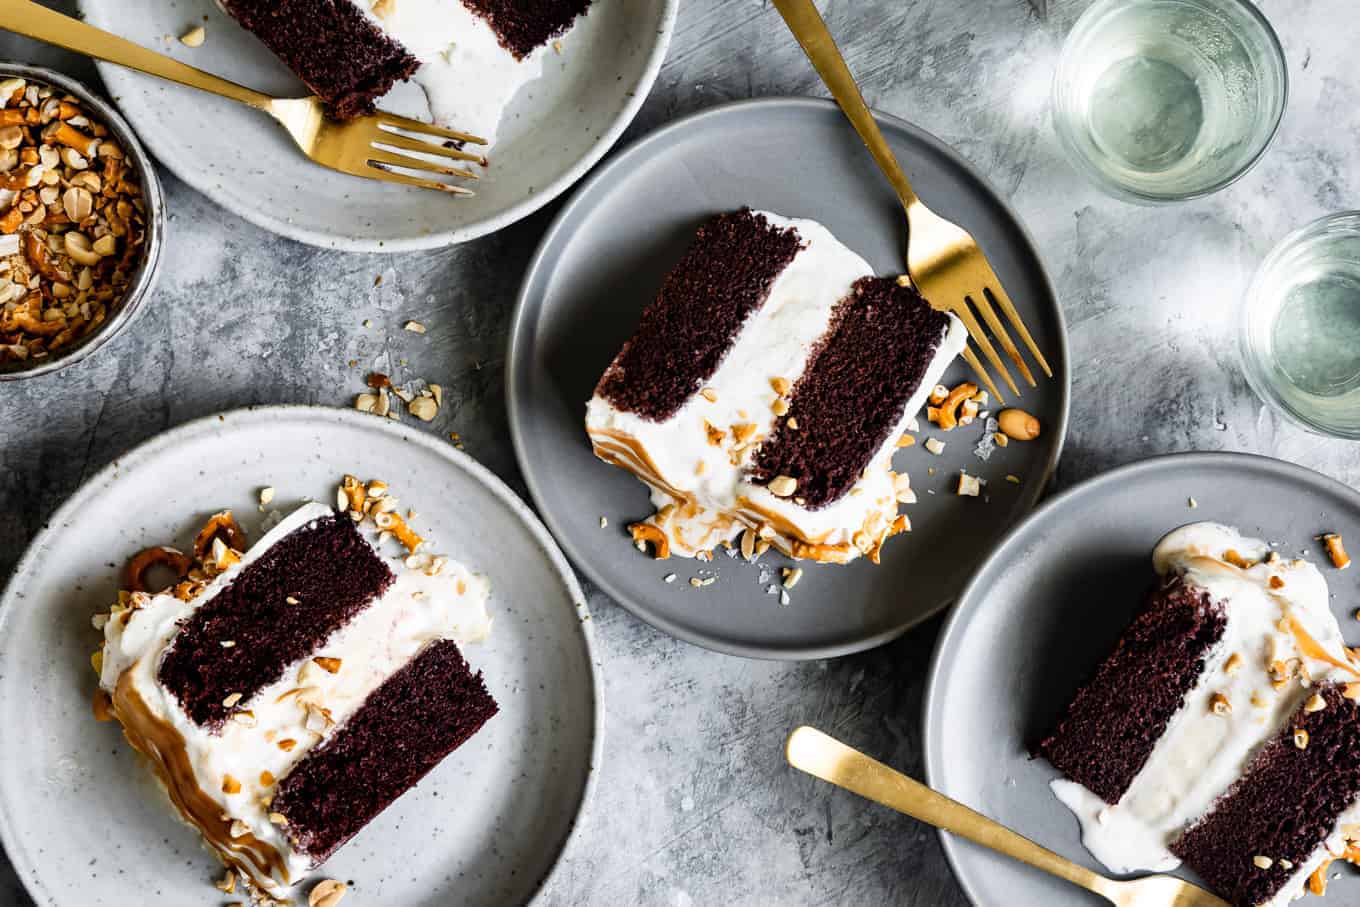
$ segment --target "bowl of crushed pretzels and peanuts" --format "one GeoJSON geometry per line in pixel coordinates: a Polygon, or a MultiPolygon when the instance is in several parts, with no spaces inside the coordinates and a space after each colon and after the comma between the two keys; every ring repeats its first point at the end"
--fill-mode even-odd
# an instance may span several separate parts
{"type": "Polygon", "coordinates": [[[128,125],[111,106],[75,80],[43,68],[0,63],[0,381],[43,375],[77,362],[114,337],[132,320],[154,283],[159,264],[165,215],[161,188],[152,164],[128,125]]]}

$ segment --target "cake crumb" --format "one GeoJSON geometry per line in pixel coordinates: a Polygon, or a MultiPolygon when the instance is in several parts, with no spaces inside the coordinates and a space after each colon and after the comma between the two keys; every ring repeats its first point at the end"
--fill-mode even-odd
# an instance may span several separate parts
{"type": "Polygon", "coordinates": [[[192,48],[196,48],[202,46],[206,38],[206,31],[204,27],[200,26],[195,26],[184,33],[179,40],[185,46],[192,48]]]}
{"type": "Polygon", "coordinates": [[[259,503],[261,511],[275,499],[275,489],[272,485],[261,488],[258,495],[259,503]]]}
{"type": "Polygon", "coordinates": [[[801,579],[804,573],[803,568],[799,567],[787,568],[782,568],[782,584],[785,589],[791,589],[795,587],[801,579]]]}
{"type": "Polygon", "coordinates": [[[931,454],[939,456],[945,450],[946,443],[936,438],[929,438],[924,442],[924,446],[931,454]]]}

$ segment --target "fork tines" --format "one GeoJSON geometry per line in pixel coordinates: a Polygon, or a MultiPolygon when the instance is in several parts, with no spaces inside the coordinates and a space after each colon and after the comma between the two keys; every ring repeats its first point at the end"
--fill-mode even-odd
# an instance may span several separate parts
{"type": "Polygon", "coordinates": [[[482,175],[471,168],[450,166],[433,158],[468,162],[483,168],[490,164],[485,155],[465,150],[465,145],[486,145],[486,139],[421,121],[380,111],[376,116],[368,159],[371,168],[381,174],[380,178],[462,196],[476,194],[464,187],[434,179],[428,179],[395,172],[393,167],[457,178],[476,180],[482,175]]]}
{"type": "MultiPolygon", "coordinates": [[[[956,301],[943,303],[943,307],[958,316],[968,330],[971,339],[998,371],[1005,383],[1016,396],[1020,395],[1019,389],[973,311],[980,313],[984,322],[1031,388],[1037,385],[1035,377],[1011,338],[992,304],[999,306],[1013,328],[1017,331],[1036,362],[1047,377],[1052,377],[1052,370],[1014,306],[993,274],[991,284],[956,301]]],[[[999,401],[1004,400],[976,353],[969,346],[962,355],[999,401]]]]}

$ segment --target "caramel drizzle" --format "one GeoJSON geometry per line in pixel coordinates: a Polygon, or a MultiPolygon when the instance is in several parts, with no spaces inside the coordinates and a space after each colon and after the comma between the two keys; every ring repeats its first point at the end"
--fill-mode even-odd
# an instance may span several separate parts
{"type": "Polygon", "coordinates": [[[221,806],[198,785],[183,738],[173,726],[155,716],[132,684],[133,667],[120,676],[112,698],[114,713],[123,726],[125,735],[131,746],[147,758],[181,816],[198,829],[226,866],[253,880],[262,888],[273,888],[277,877],[286,885],[291,883],[290,874],[285,861],[275,848],[249,833],[235,839],[230,835],[231,820],[223,817],[221,806]]]}
{"type": "Polygon", "coordinates": [[[1352,664],[1339,660],[1333,656],[1302,627],[1300,623],[1287,614],[1284,620],[1301,653],[1310,658],[1327,663],[1350,673],[1356,677],[1360,677],[1360,671],[1352,664]]]}
{"type": "MultiPolygon", "coordinates": [[[[1275,591],[1267,588],[1267,594],[1279,601],[1285,613],[1283,620],[1285,627],[1304,656],[1326,663],[1360,678],[1360,671],[1354,664],[1339,660],[1331,654],[1296,621],[1289,612],[1289,601],[1275,591]]],[[[1198,555],[1190,559],[1192,563],[1202,568],[1206,563],[1245,575],[1252,564],[1245,568],[1226,560],[1205,555],[1198,555]]]]}
{"type": "MultiPolygon", "coordinates": [[[[781,515],[767,511],[743,496],[737,502],[735,517],[750,528],[757,529],[765,523],[775,528],[776,536],[769,540],[783,552],[794,557],[826,563],[845,563],[850,560],[851,543],[828,543],[825,536],[809,539],[781,515]]],[[[648,485],[674,498],[684,506],[698,506],[690,495],[672,486],[662,478],[654,461],[632,436],[613,429],[597,429],[589,432],[595,454],[599,459],[628,471],[648,485]]],[[[876,562],[882,542],[880,538],[869,556],[876,562]]]]}

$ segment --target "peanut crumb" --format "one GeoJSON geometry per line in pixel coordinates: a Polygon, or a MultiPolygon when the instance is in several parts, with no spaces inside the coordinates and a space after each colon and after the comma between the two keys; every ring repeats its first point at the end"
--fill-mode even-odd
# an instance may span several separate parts
{"type": "Polygon", "coordinates": [[[343,883],[332,879],[327,879],[318,883],[311,891],[308,898],[308,907],[336,907],[345,896],[348,890],[347,886],[343,883]]]}
{"type": "Polygon", "coordinates": [[[206,38],[206,31],[204,27],[200,26],[195,26],[184,33],[179,40],[185,46],[192,48],[196,48],[202,46],[206,38]]]}

